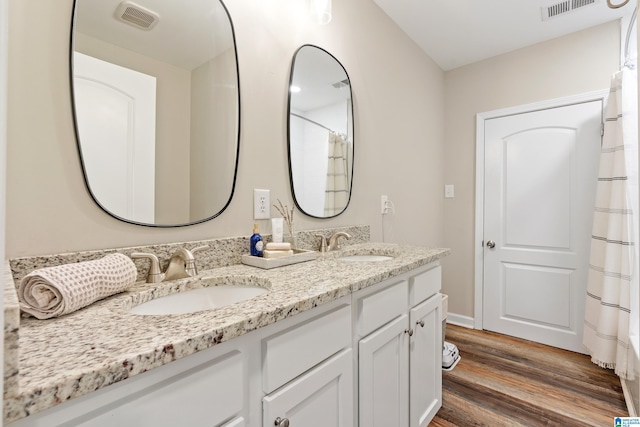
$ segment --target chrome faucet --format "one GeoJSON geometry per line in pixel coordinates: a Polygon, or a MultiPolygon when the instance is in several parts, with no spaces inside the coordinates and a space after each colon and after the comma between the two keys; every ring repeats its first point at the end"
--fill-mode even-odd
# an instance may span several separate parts
{"type": "Polygon", "coordinates": [[[189,250],[182,247],[178,248],[170,258],[168,266],[164,273],[161,272],[158,259],[156,255],[149,253],[131,253],[131,259],[145,258],[150,260],[150,267],[146,282],[149,283],[156,283],[164,281],[190,277],[197,275],[197,268],[195,260],[194,253],[204,250],[209,249],[209,245],[205,245],[189,250]]]}
{"type": "Polygon", "coordinates": [[[177,249],[171,257],[164,275],[164,280],[170,280],[191,277],[197,274],[197,270],[194,257],[193,252],[182,247],[177,249]]]}
{"type": "Polygon", "coordinates": [[[343,237],[348,240],[352,236],[345,232],[337,232],[332,235],[331,236],[328,241],[328,251],[330,251],[339,250],[340,248],[339,237],[343,237]]]}

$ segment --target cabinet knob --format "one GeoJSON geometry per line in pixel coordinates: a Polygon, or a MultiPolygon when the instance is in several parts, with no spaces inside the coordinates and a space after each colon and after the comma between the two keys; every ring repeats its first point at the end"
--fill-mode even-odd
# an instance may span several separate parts
{"type": "Polygon", "coordinates": [[[421,321],[417,321],[416,324],[422,327],[426,326],[425,325],[425,324],[424,320],[419,320],[421,321]]]}
{"type": "Polygon", "coordinates": [[[279,417],[278,416],[275,420],[275,421],[274,425],[280,427],[289,427],[289,420],[286,418],[282,419],[279,417]]]}
{"type": "Polygon", "coordinates": [[[406,329],[404,332],[408,334],[409,334],[410,338],[412,336],[414,332],[413,329],[406,329]]]}

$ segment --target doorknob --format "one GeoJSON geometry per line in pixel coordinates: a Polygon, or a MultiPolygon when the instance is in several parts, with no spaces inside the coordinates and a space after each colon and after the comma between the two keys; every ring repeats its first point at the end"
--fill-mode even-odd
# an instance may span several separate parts
{"type": "Polygon", "coordinates": [[[280,427],[289,427],[289,420],[286,418],[282,419],[279,417],[277,417],[275,421],[274,425],[280,427]]]}
{"type": "Polygon", "coordinates": [[[486,246],[492,249],[495,247],[495,242],[490,240],[488,242],[487,240],[486,246]]]}

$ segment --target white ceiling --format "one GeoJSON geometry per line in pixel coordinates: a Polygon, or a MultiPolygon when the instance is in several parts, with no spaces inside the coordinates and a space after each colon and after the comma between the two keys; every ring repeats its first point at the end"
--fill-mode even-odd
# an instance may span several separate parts
{"type": "MultiPolygon", "coordinates": [[[[561,2],[561,0],[373,0],[377,5],[409,35],[445,71],[581,30],[620,18],[625,15],[631,15],[636,1],[630,0],[628,4],[618,9],[609,9],[606,0],[597,0],[593,3],[543,21],[541,8],[561,2]]],[[[611,0],[615,4],[621,3],[625,0],[611,0]]]]}
{"type": "Polygon", "coordinates": [[[222,5],[217,1],[187,0],[134,0],[135,4],[143,7],[159,15],[158,24],[148,32],[118,20],[115,13],[118,7],[125,0],[78,0],[76,6],[75,31],[103,41],[185,69],[191,70],[207,62],[233,45],[233,41],[229,19],[222,5]]]}

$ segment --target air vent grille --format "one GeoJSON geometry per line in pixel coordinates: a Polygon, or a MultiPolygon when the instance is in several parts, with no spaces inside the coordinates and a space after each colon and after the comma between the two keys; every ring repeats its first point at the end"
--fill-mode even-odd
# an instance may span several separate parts
{"type": "Polygon", "coordinates": [[[344,79],[344,80],[333,83],[332,86],[337,89],[339,89],[343,87],[349,86],[349,84],[350,84],[348,79],[344,79]]]}
{"type": "Polygon", "coordinates": [[[542,13],[542,20],[547,20],[555,17],[560,15],[568,13],[582,7],[591,5],[595,4],[599,0],[565,0],[560,2],[545,6],[541,7],[542,13]]]}
{"type": "Polygon", "coordinates": [[[122,21],[144,30],[150,30],[157,25],[159,18],[158,14],[134,3],[129,1],[123,1],[118,7],[116,11],[116,17],[122,21]]]}

